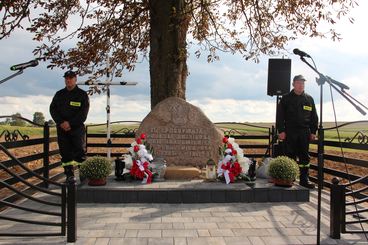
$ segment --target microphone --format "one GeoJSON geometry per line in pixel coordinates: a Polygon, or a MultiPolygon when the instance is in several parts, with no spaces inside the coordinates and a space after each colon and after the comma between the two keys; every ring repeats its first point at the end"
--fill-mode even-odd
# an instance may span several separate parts
{"type": "Polygon", "coordinates": [[[22,70],[29,67],[34,67],[38,65],[39,63],[37,59],[33,60],[32,60],[28,62],[15,65],[11,66],[10,69],[10,70],[14,71],[18,70],[22,70]]]}
{"type": "Polygon", "coordinates": [[[305,52],[300,50],[296,48],[296,49],[293,50],[293,53],[302,57],[305,57],[303,56],[310,58],[311,58],[311,56],[305,52]]]}
{"type": "Polygon", "coordinates": [[[325,77],[328,79],[333,83],[337,85],[342,89],[346,89],[349,90],[349,87],[343,83],[337,81],[333,79],[328,76],[325,77]]]}

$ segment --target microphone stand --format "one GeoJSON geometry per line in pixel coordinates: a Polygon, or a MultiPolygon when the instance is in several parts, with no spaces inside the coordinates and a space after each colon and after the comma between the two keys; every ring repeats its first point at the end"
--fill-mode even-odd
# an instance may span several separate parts
{"type": "Polygon", "coordinates": [[[20,69],[17,73],[13,74],[8,77],[4,78],[5,79],[0,80],[0,84],[1,84],[7,81],[8,80],[9,80],[14,77],[23,73],[23,69],[20,69]]]}
{"type": "Polygon", "coordinates": [[[322,116],[323,114],[323,86],[325,82],[326,82],[338,92],[358,110],[362,115],[366,115],[366,112],[357,105],[354,101],[355,101],[367,109],[367,108],[350,95],[346,93],[344,89],[349,89],[349,87],[342,83],[332,79],[330,77],[326,76],[321,73],[314,67],[310,63],[305,60],[304,56],[300,56],[300,59],[319,75],[319,78],[315,80],[320,87],[320,120],[318,130],[318,190],[318,202],[317,225],[317,244],[320,245],[320,239],[321,217],[321,193],[323,188],[324,180],[324,175],[323,171],[324,165],[324,133],[322,116]],[[336,87],[339,86],[341,90],[336,87]]]}

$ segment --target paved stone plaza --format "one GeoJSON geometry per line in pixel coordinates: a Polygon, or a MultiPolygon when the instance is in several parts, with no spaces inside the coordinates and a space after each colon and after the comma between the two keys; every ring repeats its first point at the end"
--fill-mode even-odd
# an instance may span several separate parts
{"type": "MultiPolygon", "coordinates": [[[[227,244],[231,245],[262,244],[316,244],[317,190],[311,192],[310,202],[302,203],[291,202],[285,203],[255,203],[199,204],[78,204],[78,236],[76,244],[87,245],[120,245],[127,244],[132,245],[136,244],[149,245],[200,245],[205,244],[218,245],[227,244]]],[[[336,240],[329,238],[329,199],[328,192],[323,193],[321,244],[368,244],[367,240],[363,235],[351,234],[342,234],[342,239],[336,240]]],[[[43,238],[0,238],[0,244],[66,244],[66,237],[45,237],[43,238]]],[[[11,222],[2,221],[0,227],[2,231],[10,230],[27,231],[47,228],[24,224],[15,224],[11,222]]],[[[14,215],[18,217],[24,216],[26,212],[11,210],[6,211],[4,215],[14,215]]],[[[24,204],[32,208],[42,207],[27,200],[24,204]]],[[[44,220],[39,215],[36,220],[44,220]]],[[[368,230],[368,226],[366,223],[364,228],[368,230]]]]}

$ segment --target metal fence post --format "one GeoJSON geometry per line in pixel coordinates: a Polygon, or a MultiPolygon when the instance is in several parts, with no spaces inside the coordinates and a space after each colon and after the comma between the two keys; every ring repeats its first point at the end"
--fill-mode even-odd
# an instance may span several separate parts
{"type": "Polygon", "coordinates": [[[67,180],[67,242],[75,242],[76,240],[77,234],[76,219],[77,221],[76,204],[76,190],[77,192],[76,185],[76,179],[74,176],[70,176],[67,180]]]}
{"type": "MultiPolygon", "coordinates": [[[[43,136],[43,174],[44,178],[49,179],[49,151],[50,133],[50,129],[47,121],[44,123],[43,136]]],[[[49,185],[45,180],[44,182],[44,187],[48,189],[49,185]]]]}
{"type": "Polygon", "coordinates": [[[272,124],[271,133],[269,128],[269,134],[272,134],[270,135],[271,141],[269,144],[271,148],[271,150],[270,148],[271,152],[270,156],[274,158],[275,156],[275,142],[274,140],[276,136],[275,134],[276,134],[275,126],[273,125],[272,124]]]}
{"type": "Polygon", "coordinates": [[[341,185],[339,185],[339,179],[335,177],[332,179],[332,183],[330,193],[330,237],[334,239],[340,239],[341,235],[341,228],[343,224],[342,225],[343,208],[345,204],[345,199],[344,190],[345,186],[341,185]]]}
{"type": "Polygon", "coordinates": [[[89,129],[88,125],[86,126],[85,127],[85,151],[87,155],[88,152],[88,127],[89,129]]]}

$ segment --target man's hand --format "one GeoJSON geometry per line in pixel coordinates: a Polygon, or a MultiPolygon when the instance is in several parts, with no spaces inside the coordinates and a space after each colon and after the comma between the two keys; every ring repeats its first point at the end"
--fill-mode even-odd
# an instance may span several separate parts
{"type": "Polygon", "coordinates": [[[310,140],[312,141],[316,139],[316,135],[314,134],[310,134],[310,140]]]}
{"type": "Polygon", "coordinates": [[[286,138],[286,133],[285,132],[281,132],[278,136],[279,140],[285,140],[286,138]]]}
{"type": "Polygon", "coordinates": [[[64,121],[64,122],[60,124],[60,126],[64,131],[68,131],[71,130],[71,127],[68,121],[64,121]]]}

